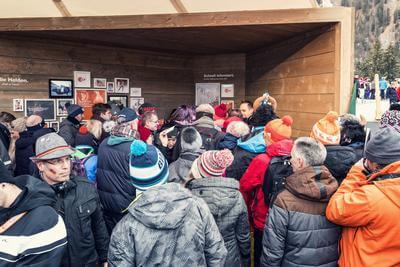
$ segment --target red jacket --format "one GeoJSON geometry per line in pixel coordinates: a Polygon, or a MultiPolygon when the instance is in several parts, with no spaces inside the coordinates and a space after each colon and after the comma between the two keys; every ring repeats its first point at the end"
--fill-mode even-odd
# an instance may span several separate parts
{"type": "Polygon", "coordinates": [[[293,144],[293,140],[283,140],[267,146],[266,153],[259,155],[252,160],[248,168],[241,178],[240,181],[240,190],[246,203],[249,213],[250,221],[253,226],[259,230],[264,230],[265,222],[269,207],[264,203],[264,196],[262,188],[265,173],[269,165],[271,158],[275,156],[281,156],[290,155],[293,144]]]}

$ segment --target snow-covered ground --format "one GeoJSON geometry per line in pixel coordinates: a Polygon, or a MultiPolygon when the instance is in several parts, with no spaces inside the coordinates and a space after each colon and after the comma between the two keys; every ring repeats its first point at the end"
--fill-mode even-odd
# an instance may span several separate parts
{"type": "MultiPolygon", "coordinates": [[[[363,100],[357,99],[356,110],[356,115],[358,116],[361,114],[365,116],[368,122],[372,122],[377,120],[375,120],[376,105],[375,100],[363,100]]],[[[390,104],[388,100],[381,100],[381,111],[382,113],[389,109],[390,104]]]]}

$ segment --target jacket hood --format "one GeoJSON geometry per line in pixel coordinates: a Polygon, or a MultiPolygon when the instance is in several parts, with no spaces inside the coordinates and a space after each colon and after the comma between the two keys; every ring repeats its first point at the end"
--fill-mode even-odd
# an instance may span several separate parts
{"type": "Polygon", "coordinates": [[[199,120],[194,121],[192,125],[195,126],[210,128],[214,128],[214,122],[212,118],[205,116],[202,117],[198,119],[199,120]]]}
{"type": "Polygon", "coordinates": [[[300,198],[320,202],[328,202],[330,198],[336,191],[338,187],[338,184],[336,180],[330,173],[328,169],[324,166],[310,166],[296,172],[287,178],[286,181],[285,188],[290,192],[296,196],[300,198]]]}
{"type": "Polygon", "coordinates": [[[239,139],[237,143],[237,146],[249,152],[254,153],[262,153],[266,151],[266,146],[265,141],[263,135],[263,133],[262,132],[255,135],[244,141],[243,141],[239,139]]]}
{"type": "Polygon", "coordinates": [[[240,197],[239,190],[239,182],[235,179],[223,177],[211,177],[209,178],[195,179],[190,182],[189,187],[195,195],[200,197],[205,200],[209,207],[211,212],[215,216],[222,216],[227,213],[233,208],[237,205],[240,197]]]}
{"type": "Polygon", "coordinates": [[[129,209],[129,213],[137,220],[146,226],[152,229],[163,229],[168,230],[175,229],[182,225],[186,216],[192,208],[194,202],[189,200],[193,197],[189,190],[177,183],[169,183],[162,185],[153,187],[142,193],[137,200],[129,209]]]}
{"type": "Polygon", "coordinates": [[[377,177],[382,175],[389,174],[400,174],[400,161],[397,161],[387,166],[378,173],[374,175],[369,178],[369,181],[373,183],[380,191],[398,207],[400,208],[400,201],[399,203],[400,195],[400,177],[398,178],[391,178],[379,181],[375,180],[377,177]]]}
{"type": "Polygon", "coordinates": [[[287,156],[291,154],[291,152],[293,145],[293,140],[289,139],[285,139],[287,140],[282,140],[278,142],[271,144],[267,147],[266,151],[268,155],[268,156],[272,157],[279,156],[287,156]]]}
{"type": "Polygon", "coordinates": [[[136,139],[132,138],[116,136],[111,135],[108,139],[107,142],[107,143],[109,146],[113,146],[118,145],[125,142],[131,142],[135,140],[136,139]]]}
{"type": "Polygon", "coordinates": [[[32,210],[40,206],[48,205],[53,207],[55,203],[55,194],[51,187],[42,181],[34,177],[27,175],[23,175],[15,178],[17,180],[18,186],[22,189],[22,193],[18,196],[16,200],[9,208],[5,208],[0,210],[0,224],[2,224],[7,220],[12,217],[23,212],[32,210]]]}

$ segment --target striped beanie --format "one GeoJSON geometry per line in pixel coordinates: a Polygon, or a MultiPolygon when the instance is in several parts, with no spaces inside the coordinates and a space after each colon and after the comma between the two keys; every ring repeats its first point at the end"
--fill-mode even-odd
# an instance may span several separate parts
{"type": "Polygon", "coordinates": [[[311,132],[310,137],[321,142],[322,144],[327,145],[336,145],[340,143],[340,126],[338,120],[338,116],[337,112],[331,111],[326,114],[325,117],[318,121],[313,127],[311,132]]]}
{"type": "Polygon", "coordinates": [[[144,191],[154,186],[161,185],[167,182],[168,177],[169,173],[168,168],[168,164],[162,153],[153,145],[149,145],[144,142],[140,140],[136,140],[132,142],[131,147],[129,170],[130,170],[130,176],[132,183],[136,188],[137,190],[144,191]]]}
{"type": "Polygon", "coordinates": [[[226,149],[220,151],[214,150],[206,151],[198,158],[194,161],[191,170],[192,177],[196,179],[210,177],[217,177],[221,176],[225,171],[225,169],[231,165],[234,159],[233,155],[230,150],[226,149]]]}

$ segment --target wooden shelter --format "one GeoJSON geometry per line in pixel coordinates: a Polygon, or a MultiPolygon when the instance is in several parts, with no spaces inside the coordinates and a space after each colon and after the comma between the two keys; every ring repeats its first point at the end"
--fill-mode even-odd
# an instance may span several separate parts
{"type": "Polygon", "coordinates": [[[234,101],[237,106],[244,99],[253,100],[266,90],[278,100],[278,115],[290,114],[294,119],[294,136],[308,135],[312,124],[330,110],[346,113],[351,91],[353,68],[354,9],[352,8],[319,8],[187,13],[139,15],[19,18],[0,18],[0,110],[12,111],[12,98],[48,98],[48,80],[52,78],[73,79],[73,70],[91,71],[91,77],[113,79],[118,76],[130,78],[130,87],[140,87],[145,101],[153,103],[160,107],[161,115],[167,115],[171,109],[181,104],[195,104],[195,84],[203,82],[234,83],[235,87],[234,101]],[[5,82],[9,77],[22,81],[14,83],[5,82]]]}

